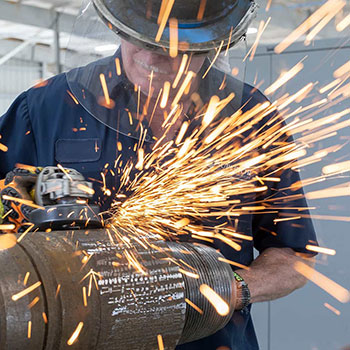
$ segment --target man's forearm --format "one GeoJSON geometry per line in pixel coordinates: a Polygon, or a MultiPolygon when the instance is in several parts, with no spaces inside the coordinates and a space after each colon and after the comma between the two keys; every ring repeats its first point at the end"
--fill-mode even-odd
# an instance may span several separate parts
{"type": "MultiPolygon", "coordinates": [[[[251,296],[251,302],[253,303],[273,300],[287,295],[306,284],[307,279],[294,269],[294,262],[302,260],[291,248],[268,248],[251,264],[249,270],[238,270],[236,271],[245,281],[248,285],[251,296]]],[[[304,262],[307,261],[307,263],[313,265],[312,259],[303,259],[304,262]]],[[[236,304],[236,309],[240,307],[236,304]]]]}

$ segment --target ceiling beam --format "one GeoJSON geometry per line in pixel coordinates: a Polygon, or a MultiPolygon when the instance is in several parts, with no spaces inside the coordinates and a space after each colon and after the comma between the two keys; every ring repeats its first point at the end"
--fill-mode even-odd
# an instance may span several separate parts
{"type": "MultiPolygon", "coordinates": [[[[15,58],[31,61],[49,64],[55,64],[55,56],[50,46],[47,45],[37,44],[34,42],[26,46],[16,54],[15,58]]],[[[23,45],[23,41],[13,40],[6,40],[2,39],[0,42],[0,59],[5,56],[10,52],[18,49],[23,45]]],[[[77,53],[71,51],[70,54],[72,57],[72,61],[77,62],[81,56],[77,53]]],[[[97,55],[91,55],[89,57],[91,61],[96,60],[100,57],[97,55]]],[[[60,50],[63,55],[66,53],[66,50],[60,50]]]]}
{"type": "MultiPolygon", "coordinates": [[[[21,3],[14,3],[4,0],[0,0],[0,20],[4,20],[26,25],[36,26],[36,27],[48,29],[53,29],[56,20],[57,12],[53,9],[46,9],[30,5],[26,5],[21,3]]],[[[58,18],[58,26],[61,32],[71,33],[76,16],[60,12],[58,18]]]]}

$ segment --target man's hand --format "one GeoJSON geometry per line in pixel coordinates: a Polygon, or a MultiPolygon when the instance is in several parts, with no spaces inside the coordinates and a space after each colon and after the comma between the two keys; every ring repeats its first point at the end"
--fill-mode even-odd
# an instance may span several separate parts
{"type": "Polygon", "coordinates": [[[5,179],[0,181],[0,223],[5,224],[14,224],[14,229],[9,232],[23,232],[28,226],[30,213],[34,208],[29,205],[33,200],[33,192],[37,177],[41,170],[41,168],[31,167],[26,169],[20,168],[16,168],[7,174],[5,179]],[[11,198],[20,198],[18,202],[11,198]]]}

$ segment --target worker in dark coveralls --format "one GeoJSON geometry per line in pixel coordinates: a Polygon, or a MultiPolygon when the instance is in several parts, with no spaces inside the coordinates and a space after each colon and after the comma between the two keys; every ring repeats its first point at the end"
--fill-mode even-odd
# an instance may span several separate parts
{"type": "MultiPolygon", "coordinates": [[[[140,136],[140,123],[149,129],[144,145],[150,149],[161,136],[164,112],[171,112],[171,104],[185,78],[185,74],[174,84],[185,53],[188,58],[185,69],[196,73],[189,90],[178,102],[183,108],[183,115],[166,136],[164,142],[174,137],[185,118],[193,123],[194,97],[205,106],[214,94],[225,99],[233,90],[235,97],[225,109],[224,113],[227,117],[242,107],[244,112],[267,100],[258,90],[213,67],[207,72],[213,58],[219,49],[224,51],[229,46],[234,47],[244,36],[256,8],[254,2],[247,0],[176,0],[167,18],[177,18],[179,50],[177,57],[169,57],[170,39],[169,20],[159,38],[155,40],[170,1],[114,0],[94,0],[83,5],[82,18],[94,10],[96,21],[104,22],[106,30],[121,37],[121,46],[114,55],[50,78],[46,83],[22,93],[0,119],[1,143],[9,147],[7,152],[0,152],[0,178],[4,178],[18,163],[40,167],[61,165],[68,168],[75,168],[89,180],[94,181],[95,195],[94,199],[105,211],[109,208],[113,195],[101,189],[101,172],[105,175],[106,187],[114,191],[119,187],[120,175],[116,170],[121,159],[125,163],[135,156],[135,148],[140,136]],[[167,104],[164,108],[156,108],[157,98],[166,81],[172,83],[167,104]],[[106,92],[103,87],[104,78],[110,100],[106,101],[106,92]]],[[[234,307],[236,311],[227,326],[209,337],[178,346],[182,350],[251,350],[259,349],[250,313],[251,304],[280,298],[303,286],[307,280],[292,268],[299,254],[307,254],[306,245],[316,240],[311,220],[301,218],[295,226],[289,221],[274,222],[275,214],[258,215],[248,214],[239,218],[237,231],[254,238],[242,241],[242,248],[239,252],[220,242],[215,242],[215,246],[228,259],[250,267],[250,269],[236,269],[237,296],[234,307]],[[253,250],[254,246],[259,251],[259,255],[254,261],[253,250]]],[[[263,194],[266,198],[278,194],[283,187],[283,196],[291,194],[288,187],[299,180],[298,173],[288,169],[281,176],[281,180],[263,194]]],[[[305,199],[301,196],[289,206],[306,207],[305,199]]],[[[17,213],[15,208],[9,216],[26,219],[26,212],[17,213]]],[[[261,127],[273,116],[268,115],[255,128],[261,127]]],[[[301,189],[292,194],[303,193],[301,189]]]]}

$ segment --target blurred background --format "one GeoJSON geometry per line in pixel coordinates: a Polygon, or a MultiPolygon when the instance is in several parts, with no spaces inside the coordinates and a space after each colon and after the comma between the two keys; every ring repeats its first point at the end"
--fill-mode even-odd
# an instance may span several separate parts
{"type": "MultiPolygon", "coordinates": [[[[70,36],[76,15],[80,12],[81,0],[24,0],[12,1],[0,0],[0,115],[3,114],[19,93],[51,76],[69,69],[65,61],[65,54],[90,56],[97,59],[116,49],[116,43],[106,43],[91,39],[70,36]]],[[[275,94],[269,97],[272,101],[287,92],[294,93],[312,81],[318,91],[334,80],[333,71],[350,60],[350,26],[341,31],[335,28],[350,12],[350,0],[315,37],[308,45],[304,43],[305,35],[301,36],[297,41],[281,54],[275,54],[274,47],[319,8],[326,1],[306,0],[263,0],[258,1],[260,8],[256,19],[251,26],[247,36],[248,48],[259,40],[253,60],[247,60],[246,81],[264,91],[270,85],[284,72],[289,70],[302,59],[304,64],[303,72],[292,79],[275,94]],[[268,25],[260,37],[261,21],[268,25]]],[[[307,286],[290,296],[274,302],[253,305],[253,316],[262,350],[350,350],[350,303],[343,304],[309,281],[307,286]]],[[[320,246],[335,249],[336,255],[318,254],[316,269],[346,288],[350,289],[350,195],[344,192],[344,196],[309,200],[320,246]]],[[[336,137],[327,139],[316,147],[324,148],[339,145],[339,149],[328,153],[321,161],[299,169],[303,181],[319,176],[323,166],[350,159],[350,132],[348,127],[337,133],[336,137]]],[[[350,108],[350,85],[345,82],[344,99],[325,111],[321,110],[312,117],[316,119],[350,108]]],[[[305,186],[305,192],[342,185],[350,187],[349,177],[350,169],[340,177],[314,186],[305,186]]],[[[312,94],[293,108],[302,107],[318,100],[316,94],[312,94]]],[[[236,57],[230,57],[231,65],[235,63],[236,57]]],[[[344,117],[349,119],[349,114],[344,117]]]]}

